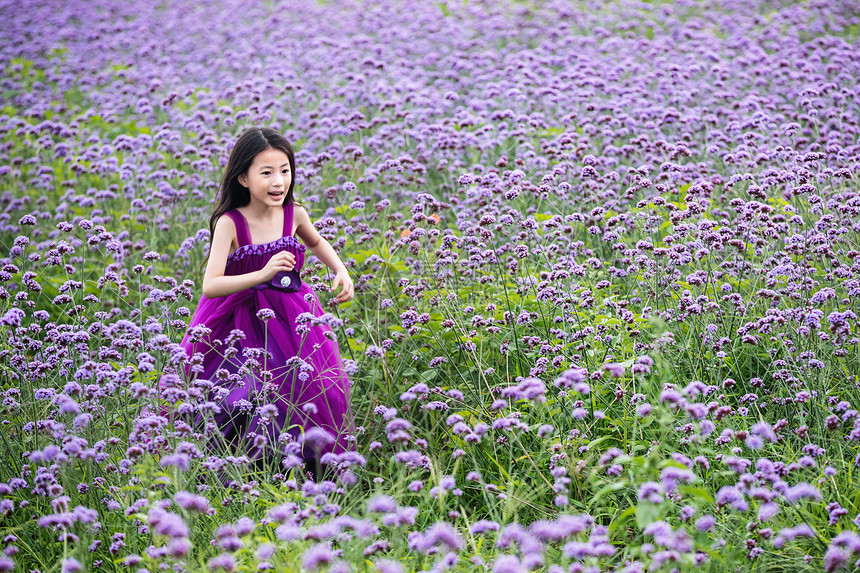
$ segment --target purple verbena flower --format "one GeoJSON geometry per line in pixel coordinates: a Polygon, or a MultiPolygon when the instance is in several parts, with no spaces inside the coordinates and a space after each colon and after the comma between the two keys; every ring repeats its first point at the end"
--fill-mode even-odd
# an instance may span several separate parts
{"type": "Polygon", "coordinates": [[[335,560],[335,556],[331,549],[326,544],[316,544],[307,549],[303,555],[302,562],[304,568],[310,571],[314,571],[323,566],[332,564],[335,560]]]}
{"type": "Polygon", "coordinates": [[[207,513],[210,508],[208,500],[206,497],[200,495],[192,494],[186,491],[179,491],[174,495],[174,499],[179,506],[186,510],[199,512],[200,513],[207,513]]]}
{"type": "Polygon", "coordinates": [[[443,546],[451,550],[457,551],[463,546],[463,540],[460,534],[450,524],[443,522],[438,522],[431,526],[423,533],[416,546],[419,551],[426,551],[435,546],[443,546]]]}
{"type": "Polygon", "coordinates": [[[809,499],[817,501],[821,501],[822,497],[818,489],[810,484],[806,483],[800,483],[791,487],[783,494],[786,500],[793,504],[794,504],[803,499],[809,499]]]}

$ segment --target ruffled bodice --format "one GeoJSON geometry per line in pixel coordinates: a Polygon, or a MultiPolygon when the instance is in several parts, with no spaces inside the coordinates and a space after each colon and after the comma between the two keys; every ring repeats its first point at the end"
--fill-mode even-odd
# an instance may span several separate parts
{"type": "Polygon", "coordinates": [[[291,205],[284,208],[284,215],[283,236],[272,242],[261,244],[252,244],[249,227],[246,219],[242,213],[237,210],[228,211],[225,215],[229,216],[235,223],[239,247],[228,256],[225,272],[226,275],[238,275],[258,270],[264,267],[273,254],[282,251],[288,251],[293,253],[296,259],[295,269],[300,272],[304,264],[306,247],[292,235],[293,217],[293,209],[291,205]]]}

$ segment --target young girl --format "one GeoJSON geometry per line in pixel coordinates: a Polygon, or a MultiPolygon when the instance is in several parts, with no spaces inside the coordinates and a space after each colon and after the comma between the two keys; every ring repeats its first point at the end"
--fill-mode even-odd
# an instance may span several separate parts
{"type": "Polygon", "coordinates": [[[349,448],[344,436],[350,428],[349,405],[349,382],[342,363],[335,335],[322,317],[323,311],[314,292],[299,277],[307,248],[335,274],[332,286],[338,304],[351,300],[355,289],[345,267],[331,246],[315,229],[306,210],[294,202],[295,157],[291,145],[272,129],[253,128],[242,133],[230,155],[220,187],[219,198],[210,221],[211,245],[202,286],[203,294],[181,344],[191,358],[190,370],[199,382],[207,380],[221,388],[213,419],[226,442],[256,461],[279,458],[284,451],[283,432],[287,432],[302,449],[297,452],[308,465],[328,451],[338,453],[349,448]]]}

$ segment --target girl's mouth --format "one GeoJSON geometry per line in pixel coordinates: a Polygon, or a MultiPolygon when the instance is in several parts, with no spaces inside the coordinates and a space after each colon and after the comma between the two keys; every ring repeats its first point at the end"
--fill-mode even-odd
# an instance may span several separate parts
{"type": "Polygon", "coordinates": [[[283,197],[284,193],[283,191],[278,191],[280,192],[269,192],[268,195],[274,198],[279,198],[283,197]]]}

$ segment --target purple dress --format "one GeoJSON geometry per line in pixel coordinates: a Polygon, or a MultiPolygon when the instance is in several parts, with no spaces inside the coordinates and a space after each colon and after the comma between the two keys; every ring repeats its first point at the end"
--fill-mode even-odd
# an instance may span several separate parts
{"type": "MultiPolygon", "coordinates": [[[[221,387],[227,396],[216,402],[221,411],[214,414],[214,420],[227,442],[234,444],[251,459],[276,456],[283,452],[283,445],[277,442],[283,431],[300,440],[306,437],[301,456],[306,459],[317,458],[327,452],[340,453],[351,448],[345,437],[352,427],[349,405],[349,381],[343,366],[334,332],[326,323],[318,297],[304,281],[299,291],[291,292],[278,289],[266,283],[223,297],[211,299],[202,296],[181,344],[194,363],[193,353],[202,353],[202,362],[189,368],[189,374],[199,380],[209,380],[221,387]],[[203,325],[212,331],[202,337],[193,333],[196,325],[203,325]],[[261,309],[271,309],[275,317],[265,320],[257,317],[261,309]]],[[[281,239],[265,244],[251,244],[247,220],[237,209],[224,213],[235,222],[239,246],[227,259],[225,275],[237,275],[260,270],[276,252],[286,250],[296,255],[295,269],[301,270],[305,256],[305,246],[292,236],[293,204],[284,206],[284,230],[281,239]]]]}

